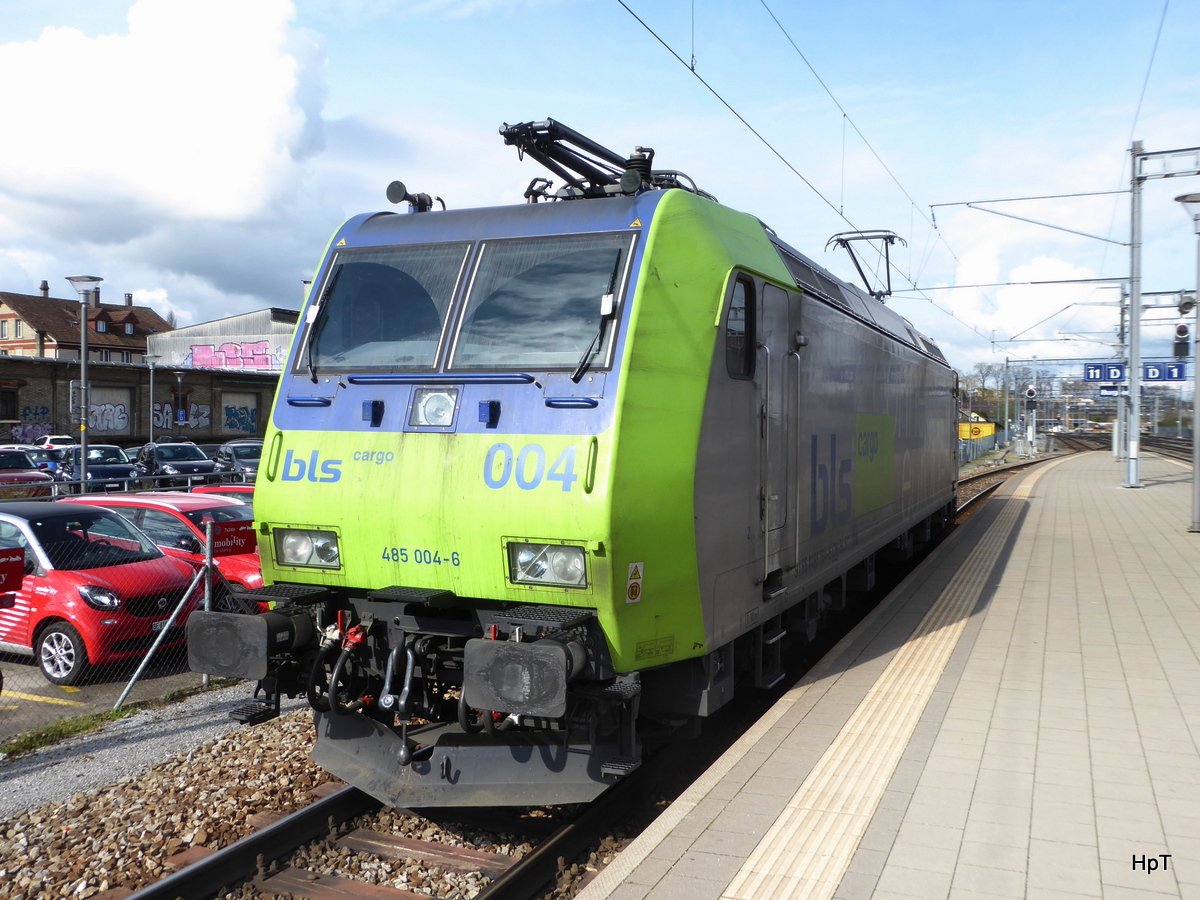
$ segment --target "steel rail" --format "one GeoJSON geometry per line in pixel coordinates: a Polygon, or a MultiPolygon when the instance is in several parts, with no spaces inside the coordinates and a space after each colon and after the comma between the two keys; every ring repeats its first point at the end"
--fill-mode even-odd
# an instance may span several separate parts
{"type": "Polygon", "coordinates": [[[678,756],[683,750],[679,744],[664,749],[590,803],[578,818],[559,828],[475,896],[474,900],[521,900],[533,897],[558,875],[558,862],[561,858],[569,863],[595,841],[611,823],[645,798],[647,787],[656,783],[663,772],[679,762],[678,756]]]}
{"type": "Polygon", "coordinates": [[[352,785],[312,804],[174,873],[163,880],[139,890],[130,896],[128,900],[204,900],[214,896],[222,888],[246,881],[258,872],[260,858],[265,864],[278,859],[297,848],[328,834],[331,820],[336,824],[379,808],[382,804],[352,785]]]}

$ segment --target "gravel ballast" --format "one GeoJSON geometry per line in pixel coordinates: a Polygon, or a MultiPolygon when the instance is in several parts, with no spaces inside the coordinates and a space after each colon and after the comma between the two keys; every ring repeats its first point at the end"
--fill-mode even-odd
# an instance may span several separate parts
{"type": "MultiPolygon", "coordinates": [[[[112,783],[120,778],[139,775],[155,764],[191,750],[209,740],[246,727],[228,717],[231,710],[251,699],[253,684],[241,684],[202,693],[159,708],[144,710],[104,725],[100,730],[68,739],[33,752],[0,761],[0,820],[47,803],[64,801],[77,793],[112,783]]],[[[284,700],[280,710],[284,713],[307,707],[303,700],[284,700]]]]}

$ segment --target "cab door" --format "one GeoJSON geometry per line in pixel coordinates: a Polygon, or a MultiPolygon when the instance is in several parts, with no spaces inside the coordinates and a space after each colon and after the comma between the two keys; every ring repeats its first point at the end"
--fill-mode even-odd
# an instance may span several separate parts
{"type": "Polygon", "coordinates": [[[763,283],[759,296],[756,382],[759,388],[760,416],[760,493],[761,527],[766,536],[766,575],[791,561],[783,559],[785,527],[788,523],[789,446],[791,442],[788,428],[787,401],[789,390],[789,301],[787,292],[773,285],[763,283]]]}

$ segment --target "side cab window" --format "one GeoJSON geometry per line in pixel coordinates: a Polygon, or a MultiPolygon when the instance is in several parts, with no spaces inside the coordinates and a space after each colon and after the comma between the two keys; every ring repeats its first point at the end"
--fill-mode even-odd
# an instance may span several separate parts
{"type": "Polygon", "coordinates": [[[739,275],[734,283],[725,318],[725,341],[727,373],[733,378],[750,380],[754,377],[756,353],[755,299],[753,282],[746,276],[739,275]]]}

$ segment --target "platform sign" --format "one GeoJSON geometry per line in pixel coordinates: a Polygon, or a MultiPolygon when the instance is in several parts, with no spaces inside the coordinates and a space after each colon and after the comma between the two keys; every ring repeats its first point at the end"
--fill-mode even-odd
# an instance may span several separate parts
{"type": "Polygon", "coordinates": [[[1123,383],[1126,379],[1126,367],[1124,363],[1085,363],[1084,368],[1084,382],[1108,382],[1123,383]]]}
{"type": "Polygon", "coordinates": [[[1149,382],[1178,381],[1186,380],[1186,365],[1181,363],[1145,363],[1143,367],[1143,380],[1149,382]]]}
{"type": "Polygon", "coordinates": [[[1098,392],[1099,397],[1104,398],[1114,398],[1120,396],[1120,389],[1118,385],[1100,385],[1098,392]]]}

